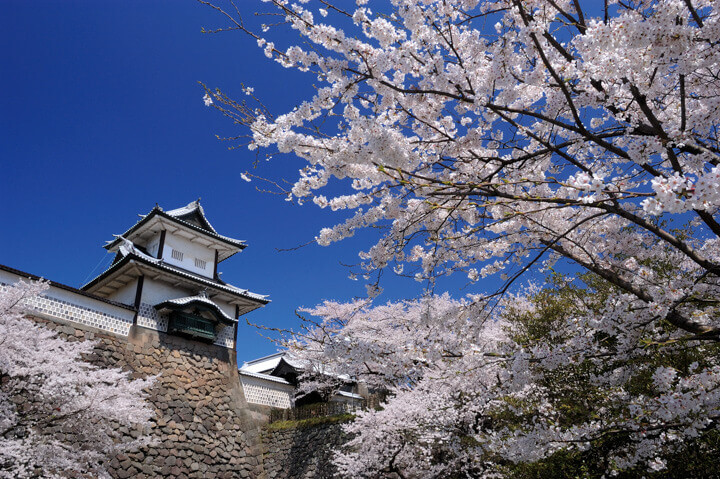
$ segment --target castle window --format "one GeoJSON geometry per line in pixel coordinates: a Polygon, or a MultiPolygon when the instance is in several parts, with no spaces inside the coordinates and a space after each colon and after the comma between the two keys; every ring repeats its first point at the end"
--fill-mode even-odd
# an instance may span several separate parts
{"type": "Polygon", "coordinates": [[[178,334],[191,337],[198,340],[212,342],[215,338],[215,328],[213,322],[199,315],[185,312],[175,311],[170,314],[170,319],[168,332],[172,334],[178,334]]]}
{"type": "Polygon", "coordinates": [[[207,261],[196,258],[195,259],[195,266],[198,268],[202,269],[206,269],[206,262],[207,261]]]}
{"type": "Polygon", "coordinates": [[[172,258],[178,260],[178,261],[182,261],[184,256],[183,252],[173,249],[171,254],[172,258]]]}

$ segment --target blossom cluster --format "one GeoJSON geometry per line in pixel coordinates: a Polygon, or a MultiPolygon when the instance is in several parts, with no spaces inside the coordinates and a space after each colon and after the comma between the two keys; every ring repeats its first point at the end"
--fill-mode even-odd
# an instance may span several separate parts
{"type": "Polygon", "coordinates": [[[376,227],[383,234],[359,256],[366,273],[392,266],[398,271],[414,271],[419,280],[462,272],[481,294],[495,277],[507,293],[524,273],[540,267],[549,272],[560,261],[600,277],[615,289],[607,305],[546,328],[547,338],[564,338],[564,345],[543,340],[526,347],[514,340],[500,353],[476,345],[495,308],[498,302],[465,299],[449,309],[450,298],[387,305],[374,312],[365,305],[336,306],[341,312],[316,311],[333,322],[316,332],[324,336],[317,360],[332,360],[343,371],[386,379],[396,393],[382,413],[369,414],[352,427],[364,438],[407,438],[405,423],[429,434],[395,447],[377,446],[376,454],[342,456],[343,468],[360,478],[403,466],[408,477],[441,477],[460,463],[469,476],[484,468],[477,459],[499,454],[510,462],[534,462],[570,445],[588,449],[595,438],[619,429],[631,439],[609,453],[608,472],[644,468],[650,472],[662,469],[674,446],[716,426],[715,363],[703,361],[697,372],[681,371],[673,364],[647,365],[655,395],[628,392],[629,371],[622,365],[642,358],[642,343],[720,340],[717,304],[720,263],[720,137],[720,11],[712,0],[653,0],[638,2],[605,1],[603,13],[584,1],[506,0],[394,0],[391,9],[374,12],[364,0],[351,7],[309,1],[270,3],[300,38],[297,44],[281,47],[288,37],[271,37],[278,25],[256,34],[237,21],[272,60],[311,75],[317,93],[293,110],[278,116],[218,97],[215,106],[248,128],[252,148],[296,155],[303,164],[288,197],[347,212],[339,224],[322,229],[316,241],[324,246],[352,236],[361,228],[376,227]],[[595,369],[589,383],[614,408],[611,422],[587,417],[567,427],[557,426],[560,411],[543,381],[565,366],[589,361],[595,369]],[[482,431],[483,418],[499,417],[498,408],[506,408],[506,416],[534,418],[528,426],[482,431]],[[494,403],[502,395],[486,393],[485,368],[515,403],[494,403]],[[476,448],[464,448],[463,435],[479,442],[476,448]],[[612,337],[614,350],[610,351],[597,337],[612,337]],[[448,456],[446,471],[431,459],[448,456]],[[499,372],[496,352],[508,358],[499,372]],[[402,404],[419,405],[403,416],[402,404]],[[682,424],[682,429],[663,429],[670,422],[682,424]],[[453,424],[462,434],[447,435],[453,424]]]}
{"type": "Polygon", "coordinates": [[[69,342],[57,337],[55,333],[25,318],[32,310],[29,305],[32,298],[45,292],[48,284],[40,282],[27,283],[22,281],[14,286],[3,286],[0,290],[0,380],[0,478],[48,477],[110,477],[104,467],[109,457],[145,443],[143,438],[123,442],[117,424],[140,429],[149,427],[149,420],[153,413],[144,400],[152,380],[129,379],[127,374],[118,369],[100,369],[82,360],[91,353],[95,345],[92,341],[69,342]],[[19,411],[14,400],[24,397],[33,406],[19,411]]]}

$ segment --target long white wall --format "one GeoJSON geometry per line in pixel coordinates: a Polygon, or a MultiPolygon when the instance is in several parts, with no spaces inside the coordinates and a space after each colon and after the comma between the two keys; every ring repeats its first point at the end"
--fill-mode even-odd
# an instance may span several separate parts
{"type": "MultiPolygon", "coordinates": [[[[43,295],[31,301],[29,305],[32,309],[31,314],[50,319],[57,319],[80,324],[123,336],[127,336],[133,323],[134,311],[107,303],[81,294],[51,285],[43,295]]],[[[5,288],[21,280],[30,281],[24,277],[0,269],[0,288],[5,288]]]]}
{"type": "Polygon", "coordinates": [[[141,302],[155,305],[169,299],[174,299],[193,295],[197,294],[197,290],[191,290],[174,286],[162,281],[154,280],[146,276],[143,283],[141,302]]]}
{"type": "MultiPolygon", "coordinates": [[[[29,305],[31,314],[53,320],[57,319],[87,326],[123,336],[128,336],[135,314],[133,310],[114,305],[85,295],[79,292],[70,291],[51,285],[43,295],[31,301],[29,305]]],[[[153,306],[169,298],[178,298],[196,293],[146,278],[143,287],[142,301],[137,316],[137,325],[163,332],[168,330],[168,319],[166,315],[160,315],[153,306]]],[[[228,348],[233,348],[235,344],[234,327],[223,325],[218,329],[214,344],[228,348]]],[[[30,281],[25,277],[0,269],[0,291],[20,281],[30,281]]],[[[136,280],[123,288],[119,297],[129,298],[132,291],[132,298],[126,303],[133,304],[136,289],[136,280]]],[[[223,304],[225,310],[232,306],[223,304]]]]}
{"type": "Polygon", "coordinates": [[[257,404],[285,409],[291,408],[293,404],[294,387],[279,378],[275,378],[267,375],[249,374],[240,370],[240,379],[246,401],[252,404],[257,404]]]}

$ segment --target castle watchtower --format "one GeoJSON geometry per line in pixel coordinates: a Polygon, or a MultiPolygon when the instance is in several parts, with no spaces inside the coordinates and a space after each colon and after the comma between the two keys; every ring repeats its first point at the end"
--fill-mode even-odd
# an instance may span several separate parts
{"type": "Polygon", "coordinates": [[[133,322],[135,326],[152,329],[230,348],[235,348],[238,317],[270,302],[266,297],[223,282],[218,272],[218,264],[244,249],[245,242],[218,234],[207,219],[198,199],[184,207],[167,211],[157,206],[141,218],[136,224],[107,244],[105,248],[116,255],[109,268],[84,286],[82,290],[113,301],[133,306],[137,312],[133,322]]]}
{"type": "MultiPolygon", "coordinates": [[[[281,406],[290,407],[293,387],[281,378],[259,376],[240,381],[235,353],[238,317],[269,303],[266,297],[224,282],[218,272],[218,264],[247,247],[244,242],[218,234],[206,218],[198,200],[184,207],[168,211],[156,206],[134,225],[105,246],[115,257],[109,268],[79,290],[50,280],[45,293],[29,300],[29,319],[46,326],[60,337],[75,340],[90,339],[96,344],[87,359],[98,366],[126,370],[136,377],[157,377],[148,393],[147,401],[155,412],[154,425],[148,432],[152,442],[124,456],[108,458],[107,467],[114,478],[180,477],[195,478],[265,477],[263,457],[264,449],[258,427],[267,420],[269,400],[284,394],[281,406]],[[252,406],[246,398],[257,398],[252,406]]],[[[38,280],[36,276],[0,264],[0,290],[21,280],[38,280]]],[[[121,428],[122,441],[131,442],[140,431],[121,428]]]]}

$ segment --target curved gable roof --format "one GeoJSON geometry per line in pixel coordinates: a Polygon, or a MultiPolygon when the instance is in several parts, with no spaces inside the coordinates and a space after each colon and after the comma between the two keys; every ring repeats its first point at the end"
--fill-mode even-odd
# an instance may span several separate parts
{"type": "Polygon", "coordinates": [[[219,322],[230,324],[237,323],[236,319],[231,317],[224,312],[220,307],[205,296],[199,295],[167,300],[154,306],[156,310],[161,311],[165,310],[178,311],[182,311],[194,307],[198,307],[212,312],[219,322]]]}
{"type": "Polygon", "coordinates": [[[220,255],[219,261],[223,261],[235,253],[244,249],[248,245],[243,241],[218,234],[209,222],[205,216],[204,211],[198,200],[197,200],[181,208],[165,211],[160,207],[156,205],[149,213],[141,217],[141,219],[121,235],[117,235],[114,240],[107,242],[104,248],[108,250],[114,250],[122,241],[120,237],[131,239],[135,233],[141,233],[144,228],[150,226],[154,218],[160,217],[213,239],[225,245],[229,248],[220,255]]]}
{"type": "Polygon", "coordinates": [[[217,235],[217,232],[208,221],[200,204],[200,199],[196,200],[183,207],[167,211],[166,213],[178,219],[195,225],[212,233],[217,235]]]}

